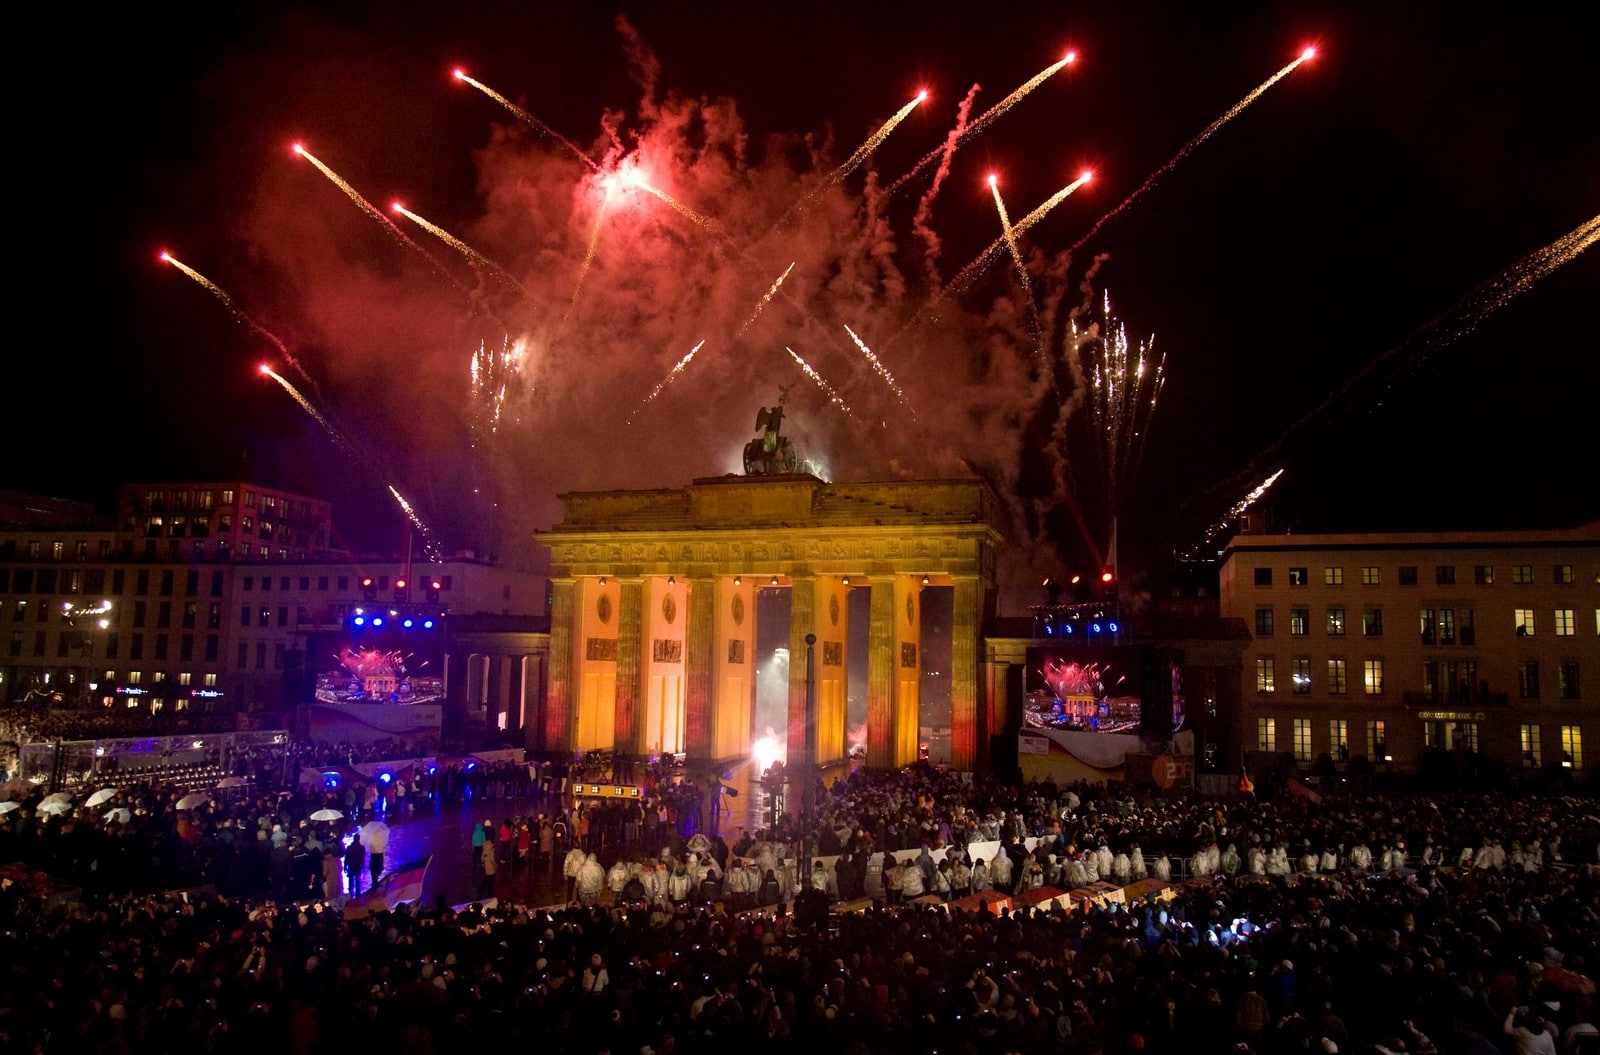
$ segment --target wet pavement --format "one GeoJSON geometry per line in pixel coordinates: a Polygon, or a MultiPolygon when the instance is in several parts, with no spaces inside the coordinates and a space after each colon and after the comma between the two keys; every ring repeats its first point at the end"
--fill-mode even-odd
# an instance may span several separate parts
{"type": "MultiPolygon", "coordinates": [[[[552,810],[554,800],[536,797],[504,799],[468,799],[463,804],[419,809],[400,821],[389,817],[390,835],[385,858],[386,871],[431,854],[432,858],[424,882],[423,901],[432,904],[438,897],[453,905],[493,896],[501,900],[537,906],[561,904],[566,896],[565,879],[560,870],[565,847],[554,854],[554,860],[534,861],[520,867],[502,863],[491,887],[484,885],[481,869],[471,844],[474,828],[488,820],[497,827],[501,821],[517,815],[532,816],[552,810]]],[[[722,796],[723,814],[717,828],[731,845],[742,830],[758,828],[768,797],[749,760],[727,767],[723,783],[739,794],[722,796]]],[[[791,813],[798,807],[799,789],[792,789],[785,800],[791,813]]],[[[824,779],[830,781],[844,770],[837,766],[824,770],[824,779]]],[[[601,861],[609,865],[617,854],[601,854],[601,861]]],[[[370,876],[362,875],[361,891],[370,887],[370,876]]],[[[703,781],[705,775],[689,774],[703,781]]]]}

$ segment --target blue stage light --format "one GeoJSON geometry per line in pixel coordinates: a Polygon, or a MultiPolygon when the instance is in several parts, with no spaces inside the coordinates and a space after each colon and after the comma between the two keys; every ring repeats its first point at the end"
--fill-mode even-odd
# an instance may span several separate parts
{"type": "Polygon", "coordinates": [[[387,771],[383,771],[378,774],[378,780],[382,783],[386,785],[392,782],[393,778],[393,774],[387,771]]]}
{"type": "Polygon", "coordinates": [[[414,623],[412,619],[406,618],[402,624],[404,628],[409,629],[413,627],[414,623]]]}
{"type": "Polygon", "coordinates": [[[1063,627],[1064,633],[1069,636],[1074,633],[1074,627],[1069,624],[1063,627]]]}
{"type": "Polygon", "coordinates": [[[375,616],[372,621],[372,625],[376,627],[381,627],[383,624],[383,617],[375,616]]]}
{"type": "Polygon", "coordinates": [[[434,628],[434,621],[431,619],[429,619],[424,621],[423,625],[424,629],[430,630],[434,628]]]}
{"type": "Polygon", "coordinates": [[[1102,632],[1102,625],[1098,622],[1092,624],[1092,633],[1098,633],[1102,632]]]}
{"type": "Polygon", "coordinates": [[[366,622],[365,616],[356,616],[353,621],[354,625],[358,627],[364,626],[366,622]]]}
{"type": "Polygon", "coordinates": [[[1119,625],[1115,622],[1109,622],[1109,628],[1110,632],[1115,633],[1119,632],[1119,625]]]}

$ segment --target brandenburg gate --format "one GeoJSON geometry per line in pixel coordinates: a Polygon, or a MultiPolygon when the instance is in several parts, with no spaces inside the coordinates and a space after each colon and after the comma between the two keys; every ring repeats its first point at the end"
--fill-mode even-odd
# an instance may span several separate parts
{"type": "Polygon", "coordinates": [[[849,654],[849,590],[870,590],[867,672],[867,763],[882,768],[907,766],[918,758],[922,590],[953,586],[951,688],[951,768],[974,771],[987,753],[988,705],[980,678],[980,636],[994,609],[996,555],[1002,539],[995,495],[978,480],[836,484],[803,474],[702,478],[683,489],[565,493],[561,522],[536,537],[550,549],[553,598],[544,747],[555,752],[606,749],[632,755],[683,750],[696,761],[728,760],[748,753],[756,703],[756,590],[780,586],[791,591],[787,737],[791,759],[802,757],[806,725],[805,637],[813,633],[818,760],[824,763],[846,756],[846,667],[863,659],[849,654]]]}

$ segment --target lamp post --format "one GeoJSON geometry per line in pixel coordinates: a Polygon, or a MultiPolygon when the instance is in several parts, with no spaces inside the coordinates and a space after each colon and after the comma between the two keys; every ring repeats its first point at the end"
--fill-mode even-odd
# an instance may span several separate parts
{"type": "Polygon", "coordinates": [[[805,729],[804,752],[801,764],[802,794],[801,818],[802,828],[802,865],[799,883],[802,891],[807,891],[810,880],[812,861],[812,826],[815,803],[815,785],[818,778],[816,761],[817,753],[817,727],[816,723],[814,645],[817,639],[813,632],[805,636],[806,651],[805,662],[805,729]]]}

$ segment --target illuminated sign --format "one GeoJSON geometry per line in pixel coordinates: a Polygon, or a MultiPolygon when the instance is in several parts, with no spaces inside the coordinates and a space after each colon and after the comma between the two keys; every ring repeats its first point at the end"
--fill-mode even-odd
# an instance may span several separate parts
{"type": "Polygon", "coordinates": [[[210,699],[223,697],[224,693],[220,690],[205,688],[199,688],[191,690],[190,696],[197,698],[205,698],[210,699]]]}
{"type": "Polygon", "coordinates": [[[628,786],[575,783],[572,788],[574,796],[642,799],[642,788],[635,786],[628,786]]]}
{"type": "Polygon", "coordinates": [[[1418,718],[1425,721],[1486,721],[1486,714],[1482,712],[1460,711],[1418,711],[1418,718]]]}
{"type": "Polygon", "coordinates": [[[147,694],[148,690],[135,686],[122,686],[113,690],[118,694],[133,696],[141,696],[147,694]]]}

